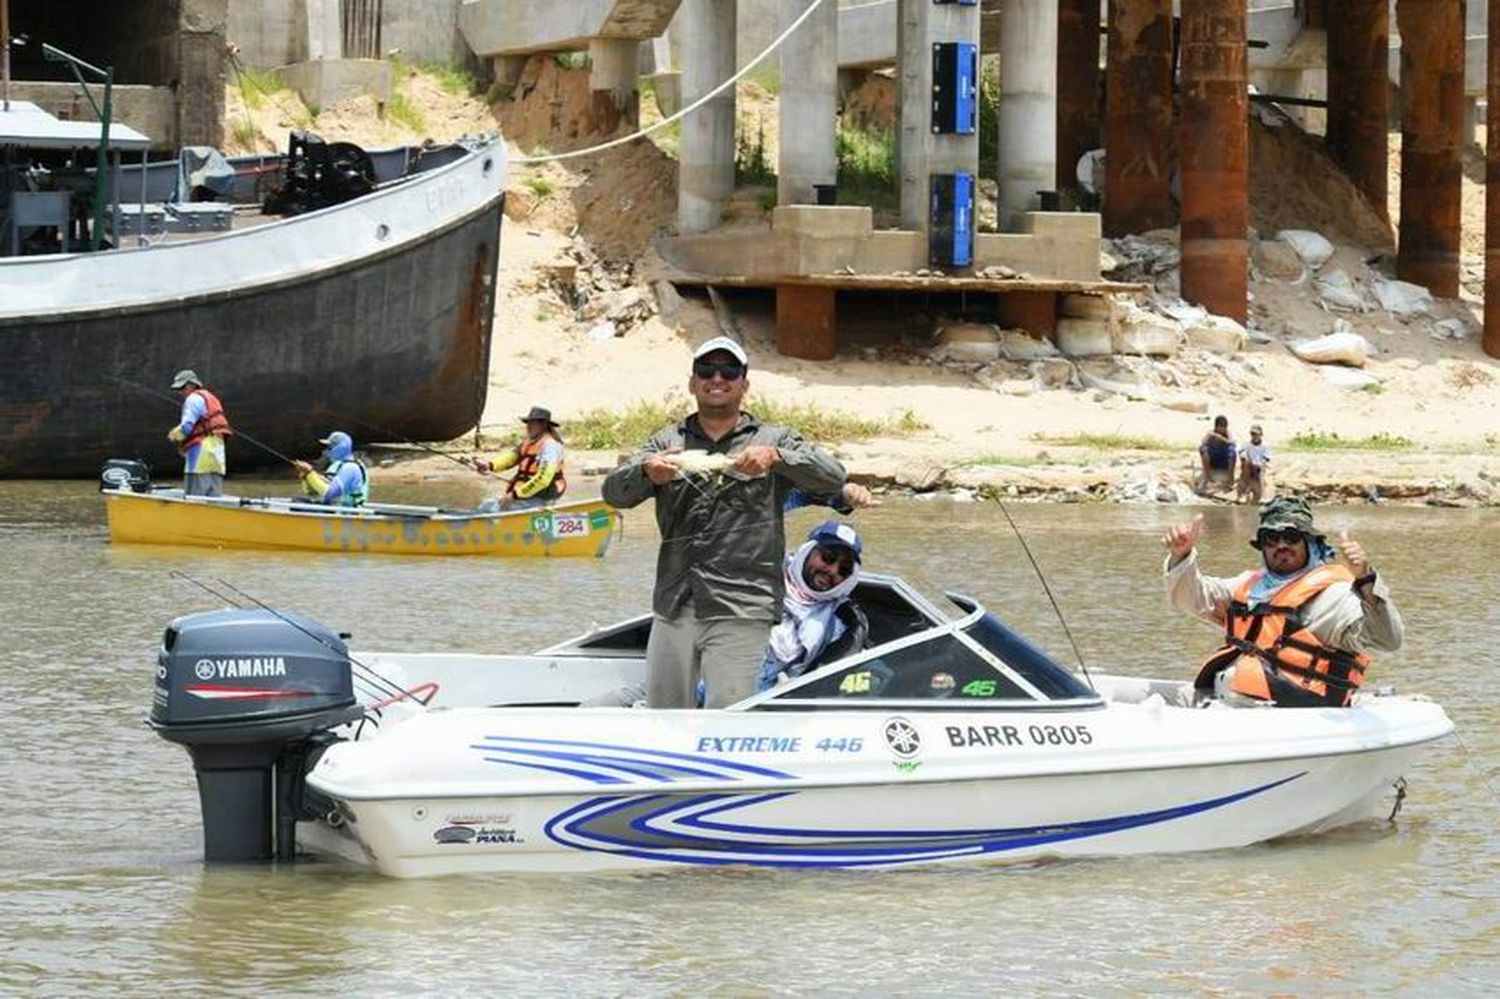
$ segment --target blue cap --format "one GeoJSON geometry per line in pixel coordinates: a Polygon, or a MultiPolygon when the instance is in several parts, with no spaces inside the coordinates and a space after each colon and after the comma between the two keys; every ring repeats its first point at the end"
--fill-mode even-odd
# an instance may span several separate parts
{"type": "Polygon", "coordinates": [[[808,539],[821,545],[838,546],[850,550],[856,563],[862,561],[862,543],[857,532],[852,525],[836,520],[829,520],[820,524],[809,533],[808,539]]]}
{"type": "Polygon", "coordinates": [[[353,452],[353,442],[351,437],[343,431],[334,431],[325,437],[318,439],[318,443],[324,445],[330,458],[341,460],[351,457],[353,452]]]}

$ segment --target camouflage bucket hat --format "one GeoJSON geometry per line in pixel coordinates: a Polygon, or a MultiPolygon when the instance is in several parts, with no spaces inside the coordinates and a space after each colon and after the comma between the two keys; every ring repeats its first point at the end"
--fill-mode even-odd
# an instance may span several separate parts
{"type": "Polygon", "coordinates": [[[1263,504],[1260,509],[1257,536],[1250,540],[1251,547],[1259,548],[1258,533],[1263,530],[1296,530],[1311,538],[1321,539],[1325,537],[1314,528],[1313,516],[1309,503],[1303,497],[1290,497],[1278,496],[1263,504]]]}

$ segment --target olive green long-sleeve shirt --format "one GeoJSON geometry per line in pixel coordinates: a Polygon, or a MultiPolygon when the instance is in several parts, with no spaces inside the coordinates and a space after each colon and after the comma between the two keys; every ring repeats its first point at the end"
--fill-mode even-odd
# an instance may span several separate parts
{"type": "Polygon", "coordinates": [[[658,556],[652,612],[668,619],[687,609],[698,619],[737,618],[774,622],[779,616],[783,593],[782,562],[785,552],[783,501],[794,487],[818,493],[837,493],[845,483],[845,471],[839,462],[786,427],[764,423],[744,412],[735,428],[715,442],[705,435],[695,414],[661,430],[605,479],[602,490],[604,500],[617,508],[631,508],[654,496],[662,541],[658,556]],[[650,455],[676,449],[734,456],[751,444],[776,446],[781,458],[768,474],[752,479],[734,471],[679,477],[663,486],[655,486],[645,474],[644,463],[650,455]]]}

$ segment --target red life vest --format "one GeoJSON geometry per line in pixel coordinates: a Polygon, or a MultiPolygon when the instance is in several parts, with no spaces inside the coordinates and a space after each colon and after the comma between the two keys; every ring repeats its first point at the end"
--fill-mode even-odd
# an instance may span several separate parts
{"type": "Polygon", "coordinates": [[[1234,667],[1232,689],[1238,694],[1284,706],[1346,706],[1362,682],[1371,658],[1326,645],[1303,624],[1301,609],[1333,583],[1354,581],[1349,569],[1336,563],[1318,566],[1280,588],[1267,601],[1251,609],[1248,595],[1265,570],[1251,574],[1237,587],[1226,610],[1225,645],[1204,663],[1195,686],[1211,689],[1216,673],[1228,666],[1234,667]]]}
{"type": "MultiPolygon", "coordinates": [[[[514,495],[519,486],[535,477],[541,465],[541,456],[544,445],[553,438],[547,433],[535,439],[529,439],[521,443],[518,448],[517,470],[508,487],[508,493],[514,495]]],[[[559,497],[566,491],[566,484],[563,468],[563,462],[559,460],[557,470],[550,484],[533,498],[552,499],[559,497]]]]}
{"type": "Polygon", "coordinates": [[[200,394],[205,400],[205,412],[195,424],[191,433],[179,446],[179,453],[185,455],[191,448],[210,435],[225,437],[232,435],[233,431],[228,421],[222,405],[216,395],[204,388],[198,387],[192,394],[200,394]]]}

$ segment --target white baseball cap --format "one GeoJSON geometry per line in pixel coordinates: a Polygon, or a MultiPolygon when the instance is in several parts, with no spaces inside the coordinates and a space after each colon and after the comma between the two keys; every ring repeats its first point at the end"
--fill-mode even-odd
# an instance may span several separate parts
{"type": "Polygon", "coordinates": [[[696,348],[693,355],[695,361],[715,351],[724,351],[731,354],[743,365],[748,366],[748,356],[741,344],[726,336],[719,336],[707,340],[696,348]]]}

